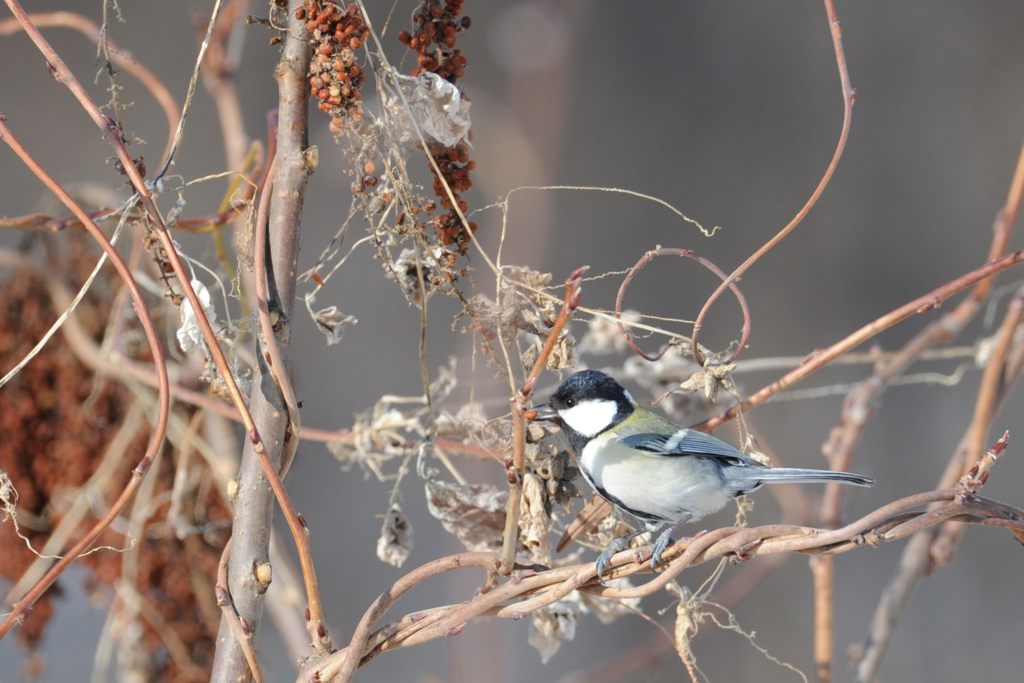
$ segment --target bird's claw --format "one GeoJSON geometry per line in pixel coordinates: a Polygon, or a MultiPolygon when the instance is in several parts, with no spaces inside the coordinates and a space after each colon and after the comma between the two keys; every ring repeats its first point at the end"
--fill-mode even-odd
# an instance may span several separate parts
{"type": "Polygon", "coordinates": [[[662,532],[658,537],[653,547],[651,557],[651,567],[652,571],[657,572],[658,565],[661,564],[663,554],[666,549],[674,542],[671,533],[672,529],[670,528],[662,532]]]}
{"type": "Polygon", "coordinates": [[[599,556],[595,562],[597,577],[601,585],[606,585],[603,577],[610,565],[611,559],[614,555],[624,549],[628,543],[625,537],[614,539],[599,556]]]}

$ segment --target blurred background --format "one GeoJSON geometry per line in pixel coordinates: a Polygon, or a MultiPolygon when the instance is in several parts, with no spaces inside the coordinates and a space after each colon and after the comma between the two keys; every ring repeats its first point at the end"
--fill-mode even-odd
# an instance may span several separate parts
{"type": "MultiPolygon", "coordinates": [[[[553,273],[556,282],[582,263],[597,273],[624,270],[655,245],[692,248],[729,271],[785,224],[806,200],[832,155],[842,118],[842,100],[825,13],[819,1],[719,2],[466,2],[473,24],[458,43],[470,61],[461,85],[472,99],[474,182],[469,208],[487,206],[519,186],[562,185],[614,186],[658,196],[707,226],[722,226],[710,239],[656,203],[621,194],[561,191],[517,193],[511,200],[503,261],[553,273]]],[[[1022,142],[1024,5],[1018,2],[942,3],[838,2],[849,69],[857,97],[848,147],[830,186],[802,226],[746,274],[741,284],[752,310],[753,334],[744,358],[805,355],[986,260],[994,215],[1003,202],[1022,142]]],[[[881,672],[882,680],[1015,680],[1024,664],[1017,640],[1024,589],[1019,547],[1004,531],[971,527],[953,563],[922,582],[904,612],[881,672]]],[[[329,347],[297,305],[294,374],[305,426],[344,428],[382,394],[420,394],[418,316],[367,250],[357,251],[319,299],[359,318],[339,346],[329,347]]],[[[360,681],[683,681],[681,664],[656,627],[632,615],[608,626],[584,616],[575,635],[545,666],[527,642],[526,622],[484,621],[471,624],[460,636],[379,657],[359,673],[360,681]],[[649,650],[634,670],[603,679],[595,672],[649,650]]],[[[366,606],[406,570],[462,548],[426,511],[421,483],[411,475],[402,486],[403,506],[413,526],[415,546],[403,571],[379,562],[374,551],[390,488],[357,467],[345,472],[321,443],[303,443],[287,484],[310,527],[333,636],[346,640],[366,606]]],[[[852,519],[892,499],[932,488],[970,419],[980,372],[969,360],[959,383],[893,386],[866,432],[852,469],[878,479],[877,487],[849,495],[844,517],[852,519]]],[[[64,89],[56,84],[23,34],[0,40],[1,108],[24,142],[62,182],[113,182],[109,149],[64,89]]],[[[812,589],[806,559],[794,556],[734,610],[738,620],[772,655],[812,674],[812,589]]],[[[112,22],[110,35],[182,97],[193,65],[197,40],[192,12],[209,13],[209,3],[122,3],[127,24],[112,22]]],[[[844,679],[843,650],[863,641],[880,592],[893,573],[904,543],[840,555],[837,567],[835,633],[837,679],[844,679]]],[[[79,680],[91,664],[104,613],[84,598],[81,571],[63,577],[64,594],[44,640],[42,681],[79,680]]],[[[310,142],[319,146],[320,163],[307,192],[300,270],[311,265],[349,209],[348,162],[327,129],[328,119],[313,111],[310,142]]],[[[842,393],[820,399],[771,402],[752,414],[768,443],[790,465],[823,466],[820,448],[842,410],[842,393]]],[[[716,282],[692,264],[657,262],[631,288],[627,305],[653,314],[692,319],[716,282]]],[[[792,681],[798,676],[766,659],[740,636],[706,624],[692,642],[698,663],[711,681],[792,681]]],[[[250,27],[238,81],[249,135],[263,138],[266,112],[277,102],[272,72],[278,54],[265,27],[250,27]]],[[[213,105],[200,88],[175,169],[188,180],[225,169],[213,105]]],[[[0,212],[8,216],[53,209],[54,203],[7,149],[0,150],[0,212]]],[[[431,367],[471,356],[471,338],[450,329],[455,303],[434,297],[428,339],[431,367]]],[[[158,158],[166,125],[151,99],[125,76],[129,132],[149,142],[132,150],[158,158]]],[[[467,571],[445,576],[402,600],[395,614],[471,597],[481,576],[467,571]]],[[[1020,506],[1024,463],[1012,438],[1009,454],[997,467],[986,495],[1020,506]]],[[[390,17],[384,43],[396,65],[407,52],[394,36],[408,25],[413,3],[366,3],[378,28],[390,17]]],[[[56,47],[83,82],[96,74],[95,49],[75,33],[50,31],[56,47]]],[[[261,658],[270,680],[291,680],[295,670],[269,621],[261,631],[261,658]]],[[[727,295],[714,310],[702,342],[721,349],[735,336],[740,317],[727,295]]],[[[24,679],[27,654],[9,637],[0,644],[0,682],[24,679]]],[[[911,319],[875,340],[884,350],[897,347],[942,311],[911,319]]],[[[872,371],[866,365],[824,370],[800,388],[856,381],[872,371]]],[[[585,285],[585,305],[611,309],[619,275],[585,285]]],[[[224,187],[208,183],[189,194],[189,211],[212,213],[224,187]]],[[[493,254],[502,217],[494,210],[476,215],[481,243],[493,254]]],[[[675,603],[664,593],[643,601],[644,612],[671,627],[675,603]]],[[[102,3],[29,2],[30,11],[70,8],[100,21],[102,3]]],[[[996,421],[996,431],[1015,430],[1024,406],[1018,392],[996,421]]],[[[777,521],[778,505],[762,492],[751,523],[777,521]]],[[[481,397],[508,395],[503,381],[477,370],[481,397]]],[[[744,391],[756,390],[783,371],[737,375],[744,391]]],[[[980,318],[956,343],[969,346],[994,330],[980,318]]],[[[494,480],[499,468],[484,462],[466,467],[474,478],[494,480]]],[[[193,257],[212,259],[209,241],[182,241],[193,257]]],[[[953,373],[957,363],[924,363],[911,370],[953,373]]],[[[695,588],[711,568],[702,567],[680,578],[695,588]]],[[[549,374],[538,392],[543,397],[558,380],[549,374]]],[[[1019,283],[1022,274],[1011,270],[999,284],[1019,283]]],[[[23,236],[7,233],[0,243],[13,246],[23,236]]],[[[731,510],[705,524],[731,522],[731,510]]],[[[481,267],[483,292],[494,285],[481,267]]]]}

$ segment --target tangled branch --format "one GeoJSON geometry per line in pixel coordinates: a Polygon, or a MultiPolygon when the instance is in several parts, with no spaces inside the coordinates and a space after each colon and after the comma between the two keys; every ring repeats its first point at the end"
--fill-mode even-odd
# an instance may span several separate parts
{"type": "MultiPolygon", "coordinates": [[[[893,501],[838,529],[779,524],[754,527],[724,527],[676,543],[665,552],[665,568],[645,583],[630,587],[600,585],[593,562],[558,567],[522,566],[502,583],[496,583],[501,557],[496,553],[463,553],[434,560],[408,573],[379,596],[364,614],[347,648],[322,658],[312,660],[303,666],[297,681],[350,681],[356,668],[382,653],[458,634],[470,620],[486,616],[517,619],[580,590],[606,598],[625,599],[649,596],[669,585],[685,569],[724,557],[739,561],[781,553],[832,555],[900,540],[917,532],[953,520],[969,524],[1005,528],[1019,538],[1024,531],[1024,511],[977,495],[988,479],[990,467],[1006,448],[1007,433],[989,451],[983,463],[966,474],[951,488],[912,495],[893,501]],[[438,576],[461,567],[484,569],[486,579],[473,598],[460,603],[417,611],[378,626],[379,620],[404,594],[438,576]]],[[[611,578],[622,578],[650,573],[650,547],[645,547],[618,552],[611,560],[611,578]]]]}

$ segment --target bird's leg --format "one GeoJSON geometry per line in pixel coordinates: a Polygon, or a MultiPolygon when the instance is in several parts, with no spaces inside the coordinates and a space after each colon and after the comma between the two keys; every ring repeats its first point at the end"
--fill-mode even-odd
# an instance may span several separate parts
{"type": "Polygon", "coordinates": [[[603,576],[609,565],[612,557],[617,553],[627,548],[629,543],[635,538],[646,532],[648,529],[641,529],[625,536],[619,537],[614,539],[599,556],[596,561],[597,578],[603,586],[604,584],[603,576]]]}

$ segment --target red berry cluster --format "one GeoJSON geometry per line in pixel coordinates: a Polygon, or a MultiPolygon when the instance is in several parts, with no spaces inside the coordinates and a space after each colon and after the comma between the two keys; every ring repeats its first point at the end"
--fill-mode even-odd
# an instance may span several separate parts
{"type": "Polygon", "coordinates": [[[295,16],[299,21],[306,19],[306,29],[311,32],[314,52],[310,67],[309,80],[311,95],[319,100],[318,109],[331,115],[330,129],[333,134],[341,134],[347,117],[357,122],[363,118],[360,89],[365,79],[365,74],[361,66],[356,63],[355,51],[361,48],[369,30],[363,23],[358,6],[352,3],[344,11],[337,5],[319,0],[306,0],[305,5],[296,9],[295,16]]]}
{"type": "Polygon", "coordinates": [[[467,17],[457,18],[461,13],[464,0],[424,0],[412,17],[416,32],[402,31],[399,35],[399,41],[411,49],[419,53],[418,66],[410,74],[417,77],[424,70],[436,73],[452,83],[464,75],[464,70],[468,60],[456,46],[456,34],[471,27],[471,19],[467,17]]]}
{"type": "MultiPolygon", "coordinates": [[[[468,16],[458,17],[462,14],[464,0],[423,0],[413,15],[414,33],[402,31],[398,38],[401,43],[418,53],[417,65],[410,75],[417,76],[425,71],[434,73],[452,83],[463,76],[468,61],[456,44],[457,34],[469,28],[472,22],[468,16]]],[[[469,145],[461,140],[456,146],[450,148],[435,142],[429,145],[428,150],[441,172],[441,176],[452,190],[460,210],[464,215],[468,207],[459,194],[468,190],[472,185],[470,173],[476,165],[469,157],[469,145]]],[[[447,212],[433,218],[442,244],[447,246],[455,245],[460,253],[465,252],[470,240],[463,227],[461,218],[453,206],[439,178],[435,177],[434,192],[447,212]]],[[[475,233],[477,227],[475,223],[469,223],[470,230],[475,233]]]]}

